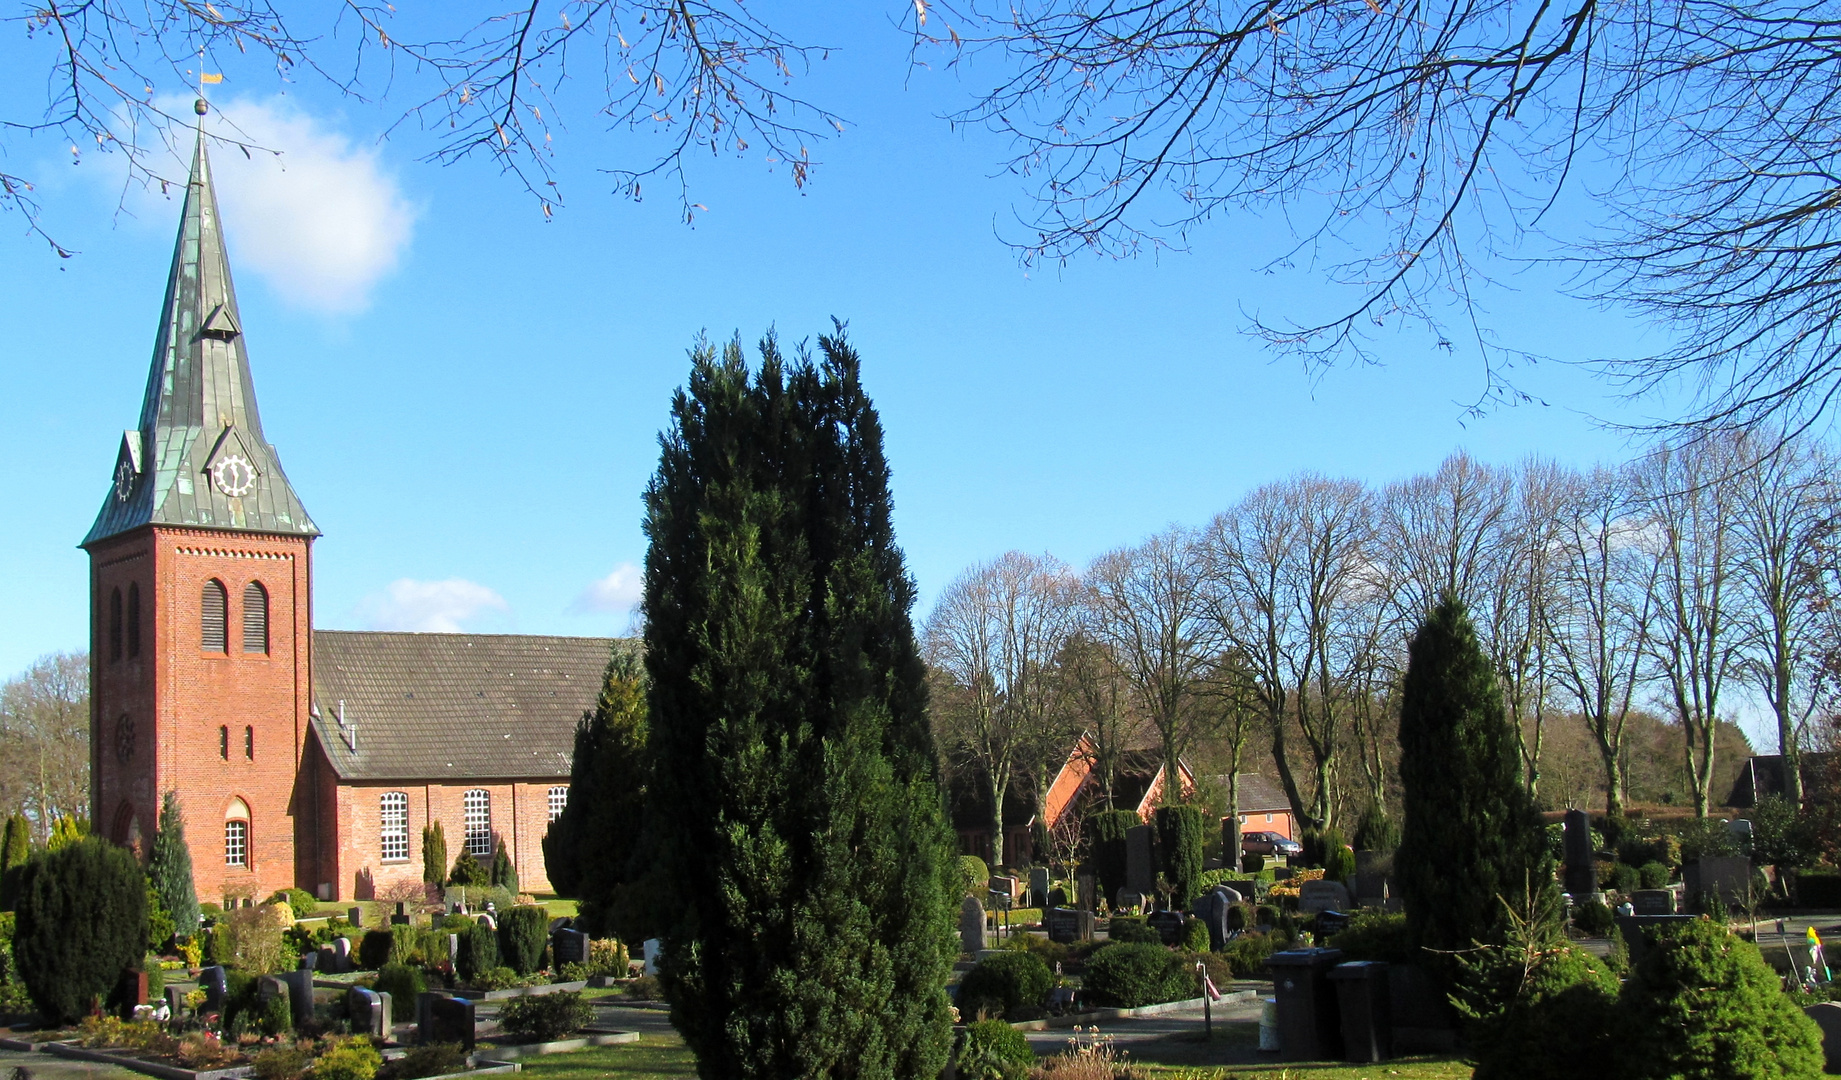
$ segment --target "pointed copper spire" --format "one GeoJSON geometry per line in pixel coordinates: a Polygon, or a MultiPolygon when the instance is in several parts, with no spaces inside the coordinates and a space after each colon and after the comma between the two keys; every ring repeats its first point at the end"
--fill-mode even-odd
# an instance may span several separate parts
{"type": "MultiPolygon", "coordinates": [[[[107,499],[83,545],[150,523],[201,526],[273,533],[318,535],[262,432],[201,124],[197,137],[177,244],[170,273],[138,430],[125,434],[107,499]]],[[[200,98],[197,111],[202,118],[206,105],[200,98]]]]}

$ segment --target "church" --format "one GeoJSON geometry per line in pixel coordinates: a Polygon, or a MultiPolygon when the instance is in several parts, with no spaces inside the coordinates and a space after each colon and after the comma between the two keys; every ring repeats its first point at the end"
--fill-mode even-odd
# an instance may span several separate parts
{"type": "Polygon", "coordinates": [[[566,803],[574,729],[596,700],[613,639],[538,636],[317,631],[312,622],[312,550],[320,534],[262,428],[203,135],[199,132],[139,422],[122,435],[101,510],[79,546],[89,554],[91,609],[91,806],[98,831],[145,854],[165,792],[175,792],[182,811],[200,900],[263,898],[283,887],[300,887],[325,900],[382,898],[423,880],[421,830],[440,821],[451,860],[463,850],[488,859],[502,840],[527,892],[548,891],[541,838],[566,803]]]}

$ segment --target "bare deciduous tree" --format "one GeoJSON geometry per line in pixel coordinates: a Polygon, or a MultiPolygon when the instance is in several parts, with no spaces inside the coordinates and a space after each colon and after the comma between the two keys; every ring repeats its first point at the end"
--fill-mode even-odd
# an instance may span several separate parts
{"type": "Polygon", "coordinates": [[[936,682],[936,718],[941,742],[973,765],[984,778],[990,805],[994,857],[1003,862],[1003,811],[1006,793],[1014,780],[1030,778],[1044,746],[1066,745],[1059,732],[1061,714],[1052,704],[1057,682],[1052,666],[1074,628],[1076,578],[1064,564],[1050,557],[1013,552],[964,572],[945,590],[924,627],[923,646],[936,682]]]}
{"type": "Polygon", "coordinates": [[[40,843],[48,837],[52,822],[60,816],[86,817],[90,814],[89,659],[84,653],[53,653],[40,659],[24,672],[0,686],[0,805],[23,812],[32,823],[40,843]]]}
{"type": "MultiPolygon", "coordinates": [[[[1102,804],[1109,810],[1114,807],[1114,788],[1123,754],[1144,724],[1127,678],[1108,646],[1084,629],[1071,637],[1056,666],[1061,685],[1059,699],[1070,720],[1069,727],[1082,733],[1090,757],[1089,766],[1096,778],[1102,804]]],[[[1083,625],[1092,616],[1083,603],[1081,613],[1083,625]]]]}

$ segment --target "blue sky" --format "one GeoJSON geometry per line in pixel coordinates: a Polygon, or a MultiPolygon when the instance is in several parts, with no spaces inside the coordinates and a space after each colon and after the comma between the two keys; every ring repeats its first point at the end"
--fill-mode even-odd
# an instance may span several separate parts
{"type": "MultiPolygon", "coordinates": [[[[798,12],[837,47],[802,88],[849,119],[847,134],[814,147],[820,166],[803,192],[755,158],[711,160],[692,176],[706,212],[686,227],[674,198],[620,199],[592,166],[627,145],[583,117],[558,137],[566,206],[548,223],[522,192],[483,161],[438,168],[415,160],[428,146],[413,129],[380,139],[396,111],[233,68],[217,99],[291,155],[286,175],[216,155],[240,303],[267,434],[325,535],[316,548],[316,624],[586,634],[621,632],[643,550],[639,496],[656,462],[658,434],[697,333],[753,339],[770,326],[794,343],[846,318],[887,429],[899,533],[926,604],[963,567],[1013,548],[1051,552],[1077,564],[1174,522],[1202,523],[1251,487],[1305,468],[1382,483],[1433,467],[1454,448],[1503,464],[1535,452],[1576,464],[1626,456],[1628,441],[1593,418],[1640,419],[1580,370],[1550,362],[1516,373],[1546,404],[1465,415],[1483,385],[1479,361],[1407,332],[1377,340],[1381,365],[1311,375],[1243,334],[1248,312],[1309,317],[1339,300],[1311,270],[1261,272],[1289,241],[1284,223],[1245,215],[1214,220],[1184,253],[1026,271],[997,237],[1025,190],[998,170],[1005,144],[940,120],[981,84],[977,76],[911,69],[892,5],[833,4],[798,12]]],[[[180,203],[120,186],[106,155],[73,166],[63,141],[12,142],[4,167],[37,177],[48,223],[79,256],[59,261],[11,215],[0,216],[0,484],[9,494],[0,517],[0,675],[86,641],[86,558],[75,548],[105,496],[120,431],[137,419],[180,203]]],[[[1504,340],[1564,361],[1641,348],[1641,327],[1557,294],[1552,279],[1501,268],[1509,284],[1486,298],[1504,340]]],[[[38,53],[8,38],[0,92],[13,92],[38,53]]]]}

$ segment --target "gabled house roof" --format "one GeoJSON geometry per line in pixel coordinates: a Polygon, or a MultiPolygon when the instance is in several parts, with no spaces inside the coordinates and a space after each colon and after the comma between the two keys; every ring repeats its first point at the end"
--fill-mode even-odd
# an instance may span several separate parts
{"type": "MultiPolygon", "coordinates": [[[[1753,755],[1744,763],[1725,802],[1726,807],[1745,809],[1756,806],[1759,799],[1772,795],[1782,795],[1784,791],[1784,763],[1781,755],[1753,755]]],[[[1811,788],[1837,764],[1838,755],[1830,752],[1803,751],[1799,756],[1800,770],[1806,791],[1811,788]]]]}
{"type": "Polygon", "coordinates": [[[543,636],[332,631],[314,631],[311,723],[335,775],[344,780],[407,780],[449,782],[463,780],[568,778],[576,728],[581,717],[595,708],[610,653],[623,639],[543,636]]]}

